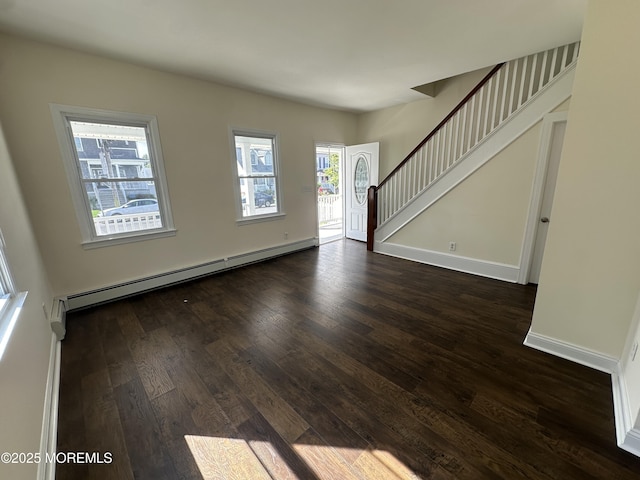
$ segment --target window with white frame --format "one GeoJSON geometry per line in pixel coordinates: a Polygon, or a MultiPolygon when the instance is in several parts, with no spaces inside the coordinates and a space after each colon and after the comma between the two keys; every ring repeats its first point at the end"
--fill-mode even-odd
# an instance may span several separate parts
{"type": "Polygon", "coordinates": [[[237,200],[241,219],[266,218],[282,214],[279,198],[278,177],[278,158],[276,144],[276,135],[270,133],[233,130],[233,137],[235,156],[235,166],[234,171],[237,176],[237,191],[239,195],[237,200]]]}
{"type": "Polygon", "coordinates": [[[27,294],[26,292],[17,292],[13,282],[6,256],[4,239],[0,230],[0,361],[1,361],[17,321],[18,316],[27,294]]]}
{"type": "Polygon", "coordinates": [[[0,319],[2,319],[5,311],[15,293],[15,291],[6,259],[5,254],[4,241],[0,231],[0,319]]]}
{"type": "Polygon", "coordinates": [[[78,218],[86,247],[125,242],[174,233],[159,140],[159,132],[156,118],[152,116],[57,105],[50,105],[78,218]]]}

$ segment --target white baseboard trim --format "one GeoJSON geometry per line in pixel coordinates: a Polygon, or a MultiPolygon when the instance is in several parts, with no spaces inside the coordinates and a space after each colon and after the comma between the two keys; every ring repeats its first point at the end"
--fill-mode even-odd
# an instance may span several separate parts
{"type": "Polygon", "coordinates": [[[524,341],[525,345],[597,370],[611,374],[616,439],[618,447],[640,457],[640,429],[634,426],[633,413],[630,408],[625,379],[620,370],[618,359],[613,357],[543,335],[534,333],[530,329],[524,341]]]}
{"type": "MultiPolygon", "coordinates": [[[[44,459],[48,454],[49,458],[55,455],[57,444],[58,407],[60,382],[60,373],[61,343],[58,339],[55,333],[52,333],[49,363],[49,369],[47,379],[43,415],[43,421],[41,433],[40,450],[41,455],[44,459]]],[[[43,462],[38,463],[37,480],[55,480],[55,462],[43,462]]]]}
{"type": "Polygon", "coordinates": [[[616,371],[619,359],[597,352],[547,336],[535,333],[529,330],[523,344],[536,349],[577,363],[607,373],[612,374],[616,371]]]}
{"type": "Polygon", "coordinates": [[[615,425],[617,441],[617,445],[621,448],[635,455],[640,457],[640,429],[634,428],[633,421],[633,415],[630,408],[625,379],[618,368],[612,374],[612,383],[614,410],[615,425]]]}
{"type": "Polygon", "coordinates": [[[518,280],[519,269],[517,266],[504,264],[477,259],[453,255],[446,253],[412,247],[386,242],[374,242],[374,252],[440,267],[490,278],[502,280],[514,283],[518,280]]]}
{"type": "Polygon", "coordinates": [[[235,268],[272,258],[318,246],[318,238],[312,238],[300,241],[229,257],[205,263],[128,282],[91,291],[68,295],[66,307],[69,311],[94,305],[179,283],[205,276],[218,272],[235,268]]]}

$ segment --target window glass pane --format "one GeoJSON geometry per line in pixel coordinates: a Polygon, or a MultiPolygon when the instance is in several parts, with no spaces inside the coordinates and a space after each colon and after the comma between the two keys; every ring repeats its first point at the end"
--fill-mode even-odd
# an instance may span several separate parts
{"type": "Polygon", "coordinates": [[[274,213],[278,213],[277,202],[277,195],[275,177],[269,178],[257,178],[251,179],[247,182],[241,182],[241,189],[243,206],[242,213],[243,217],[248,217],[256,215],[274,213]]]}
{"type": "Polygon", "coordinates": [[[108,235],[116,232],[97,227],[105,223],[105,218],[123,216],[136,218],[126,219],[130,222],[127,231],[131,231],[162,227],[159,212],[159,205],[155,195],[155,182],[139,181],[135,182],[123,181],[116,182],[85,182],[85,186],[97,235],[108,235]]]}
{"type": "Polygon", "coordinates": [[[82,178],[82,185],[89,204],[95,233],[97,237],[163,227],[147,140],[145,127],[69,120],[69,124],[72,131],[76,153],[82,178]]]}
{"type": "Polygon", "coordinates": [[[6,303],[11,297],[14,292],[14,288],[6,258],[4,248],[4,240],[1,230],[0,233],[0,311],[6,303]]]}
{"type": "Polygon", "coordinates": [[[254,135],[244,132],[234,132],[233,136],[235,151],[235,162],[237,170],[237,180],[240,192],[240,210],[242,219],[260,216],[267,216],[282,213],[278,200],[278,161],[276,147],[276,138],[275,134],[258,133],[254,135]]]}
{"type": "Polygon", "coordinates": [[[154,198],[134,198],[115,206],[115,198],[122,198],[118,186],[122,182],[106,184],[110,188],[98,189],[98,182],[92,182],[90,187],[96,189],[98,196],[90,195],[93,219],[97,237],[124,233],[152,229],[162,228],[163,224],[159,209],[158,201],[154,198]],[[101,205],[97,204],[100,198],[101,205]]]}
{"type": "Polygon", "coordinates": [[[255,176],[274,175],[273,152],[273,138],[252,137],[235,135],[236,149],[236,156],[238,167],[238,176],[255,176]]]}
{"type": "Polygon", "coordinates": [[[69,121],[74,139],[74,145],[83,179],[108,178],[152,178],[153,174],[150,161],[145,128],[135,126],[115,125],[103,123],[94,123],[75,121],[69,121]],[[78,148],[81,144],[82,148],[78,148]]]}
{"type": "Polygon", "coordinates": [[[72,193],[72,197],[82,234],[84,248],[93,248],[128,242],[130,237],[134,241],[172,235],[174,230],[167,190],[157,119],[150,115],[50,104],[54,123],[72,193]]]}

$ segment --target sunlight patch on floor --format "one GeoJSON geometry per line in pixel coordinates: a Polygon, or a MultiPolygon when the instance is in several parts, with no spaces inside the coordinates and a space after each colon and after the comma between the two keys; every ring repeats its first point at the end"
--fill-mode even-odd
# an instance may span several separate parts
{"type": "MultiPolygon", "coordinates": [[[[185,435],[185,439],[204,480],[225,478],[226,479],[294,479],[298,477],[282,455],[270,442],[263,441],[189,435],[185,435]]],[[[322,445],[298,443],[293,445],[293,450],[315,475],[320,480],[332,480],[338,478],[342,480],[420,480],[418,476],[389,452],[381,450],[360,450],[322,445]],[[353,462],[346,460],[356,458],[353,462]]]]}
{"type": "Polygon", "coordinates": [[[238,439],[185,435],[185,439],[204,480],[223,479],[272,479],[262,465],[247,442],[242,439],[238,439]]]}

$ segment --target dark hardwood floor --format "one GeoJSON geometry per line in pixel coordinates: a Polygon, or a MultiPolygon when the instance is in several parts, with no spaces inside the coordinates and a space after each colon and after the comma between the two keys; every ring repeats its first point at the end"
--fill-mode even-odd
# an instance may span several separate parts
{"type": "Polygon", "coordinates": [[[616,448],[610,379],[607,375],[522,346],[529,325],[536,288],[480,278],[366,252],[364,243],[338,241],[313,249],[69,315],[62,355],[58,452],[109,452],[111,464],[64,463],[57,466],[57,479],[405,479],[640,479],[640,459],[616,448]]]}

